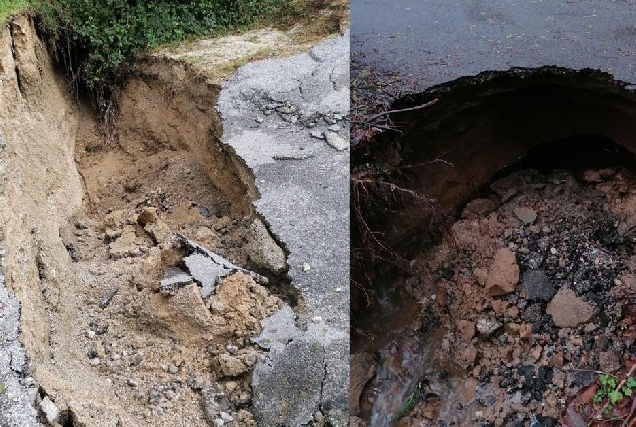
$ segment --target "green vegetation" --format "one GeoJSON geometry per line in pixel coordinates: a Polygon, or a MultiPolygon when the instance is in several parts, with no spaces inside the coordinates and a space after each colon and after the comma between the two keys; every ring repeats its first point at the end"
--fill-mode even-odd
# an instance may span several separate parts
{"type": "Polygon", "coordinates": [[[4,383],[0,383],[0,395],[4,394],[4,393],[6,390],[6,385],[4,383]]]}
{"type": "Polygon", "coordinates": [[[421,383],[419,383],[412,392],[411,392],[403,403],[400,409],[392,418],[392,422],[395,423],[397,422],[405,416],[414,408],[416,404],[424,398],[424,394],[422,390],[421,383]]]}
{"type": "Polygon", "coordinates": [[[93,93],[103,113],[107,108],[112,90],[122,82],[131,70],[133,60],[139,53],[156,48],[160,45],[199,35],[217,35],[246,28],[273,15],[289,0],[191,0],[187,1],[169,0],[30,0],[36,13],[39,25],[56,57],[66,69],[70,78],[76,86],[84,87],[93,93]]]}
{"type": "Polygon", "coordinates": [[[10,16],[24,9],[27,5],[27,0],[2,0],[0,3],[0,23],[4,23],[10,16]]]}
{"type": "Polygon", "coordinates": [[[272,24],[278,28],[285,29],[289,29],[301,23],[304,26],[302,39],[309,41],[332,34],[338,33],[342,28],[340,27],[348,21],[349,5],[349,0],[290,0],[283,3],[272,17],[272,24]]]}
{"type": "Polygon", "coordinates": [[[602,403],[607,399],[604,412],[607,413],[616,405],[622,401],[624,397],[631,397],[636,387],[636,381],[630,376],[619,389],[617,388],[618,380],[616,377],[602,373],[599,377],[600,386],[596,391],[592,399],[593,403],[600,405],[602,403]]]}

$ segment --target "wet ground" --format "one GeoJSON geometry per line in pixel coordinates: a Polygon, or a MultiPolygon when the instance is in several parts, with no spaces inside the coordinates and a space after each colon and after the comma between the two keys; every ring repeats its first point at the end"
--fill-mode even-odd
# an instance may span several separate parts
{"type": "MultiPolygon", "coordinates": [[[[355,405],[369,425],[528,425],[534,420],[545,425],[557,425],[568,404],[603,374],[612,376],[629,365],[633,340],[628,303],[636,285],[631,212],[636,194],[634,174],[617,166],[598,170],[576,171],[555,170],[542,173],[532,169],[519,170],[492,183],[489,193],[468,203],[441,243],[417,256],[413,263],[416,274],[393,285],[404,292],[398,306],[387,308],[395,313],[412,304],[419,305],[418,315],[375,354],[375,362],[363,352],[356,354],[356,364],[367,368],[353,371],[352,391],[362,392],[354,385],[370,380],[355,405]]],[[[602,413],[603,403],[589,406],[589,412],[602,413]]]]}
{"type": "Polygon", "coordinates": [[[488,70],[504,70],[514,67],[536,67],[546,65],[555,65],[578,69],[589,67],[609,72],[620,80],[631,81],[636,63],[636,29],[633,24],[636,20],[635,1],[598,2],[591,0],[557,2],[498,0],[485,3],[477,3],[465,0],[450,3],[442,0],[402,0],[398,1],[376,0],[351,0],[352,29],[352,60],[364,67],[372,67],[389,76],[397,76],[402,80],[417,80],[416,91],[464,76],[469,76],[488,70]]]}
{"type": "Polygon", "coordinates": [[[433,86],[490,70],[507,70],[514,67],[536,67],[555,65],[577,70],[591,68],[612,74],[617,80],[633,83],[636,64],[636,9],[633,1],[596,2],[592,0],[559,2],[498,0],[486,3],[477,3],[464,0],[451,3],[441,0],[415,1],[351,0],[351,25],[352,146],[357,145],[390,128],[400,127],[400,123],[381,118],[367,124],[368,117],[390,109],[393,101],[403,95],[421,92],[433,86]]]}

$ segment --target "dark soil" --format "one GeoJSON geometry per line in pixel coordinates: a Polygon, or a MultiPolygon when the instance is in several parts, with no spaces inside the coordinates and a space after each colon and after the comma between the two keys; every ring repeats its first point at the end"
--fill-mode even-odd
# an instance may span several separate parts
{"type": "Polygon", "coordinates": [[[597,170],[574,171],[554,170],[541,173],[532,169],[517,170],[490,185],[490,191],[480,199],[470,202],[440,244],[421,253],[413,263],[415,274],[398,284],[406,291],[403,301],[418,301],[419,312],[402,337],[395,340],[379,353],[378,374],[367,385],[360,398],[360,420],[373,420],[368,425],[382,425],[382,420],[391,420],[399,425],[486,425],[491,426],[558,425],[568,402],[597,380],[600,373],[613,374],[624,368],[631,351],[632,340],[623,340],[625,307],[636,291],[636,259],[633,255],[636,221],[631,214],[636,207],[636,178],[629,170],[616,167],[597,170]],[[412,357],[413,347],[434,354],[428,361],[412,357]],[[409,365],[415,361],[424,365],[418,370],[409,365]]]}

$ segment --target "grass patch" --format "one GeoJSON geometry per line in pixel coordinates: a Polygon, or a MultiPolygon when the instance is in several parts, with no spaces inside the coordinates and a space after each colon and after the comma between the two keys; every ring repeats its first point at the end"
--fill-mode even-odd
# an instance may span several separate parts
{"type": "Polygon", "coordinates": [[[217,78],[225,78],[230,76],[236,72],[241,66],[245,65],[250,62],[258,60],[265,59],[271,56],[273,51],[271,47],[267,47],[258,50],[258,51],[251,54],[234,60],[227,63],[220,67],[216,70],[217,78]]]}
{"type": "Polygon", "coordinates": [[[301,27],[303,31],[298,31],[295,38],[300,42],[312,42],[330,35],[343,32],[345,28],[349,26],[349,1],[345,0],[289,0],[276,11],[269,19],[269,24],[276,28],[283,30],[290,30],[296,27],[301,27]]]}
{"type": "Polygon", "coordinates": [[[8,18],[24,9],[28,6],[27,0],[0,0],[0,23],[7,22],[8,18]]]}

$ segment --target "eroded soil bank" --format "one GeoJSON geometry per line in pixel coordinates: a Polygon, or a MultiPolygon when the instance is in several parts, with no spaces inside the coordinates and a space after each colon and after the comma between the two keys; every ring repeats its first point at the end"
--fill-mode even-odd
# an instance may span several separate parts
{"type": "Polygon", "coordinates": [[[360,285],[369,279],[371,286],[360,286],[356,318],[358,334],[352,343],[352,414],[359,425],[557,425],[569,402],[603,373],[616,374],[630,366],[632,336],[629,304],[634,295],[633,265],[634,169],[633,142],[628,133],[634,96],[604,75],[545,69],[481,76],[434,89],[408,101],[409,107],[440,98],[434,107],[393,118],[407,124],[402,135],[384,135],[372,153],[358,151],[356,163],[373,158],[375,170],[359,167],[353,177],[354,192],[375,195],[369,206],[385,208],[368,213],[364,226],[384,231],[381,242],[366,242],[377,258],[359,258],[353,274],[360,285]],[[376,297],[372,315],[361,309],[367,295],[376,297]]]}
{"type": "Polygon", "coordinates": [[[0,191],[3,208],[0,214],[4,252],[2,262],[7,287],[21,303],[21,339],[28,358],[12,367],[39,413],[39,421],[53,425],[102,426],[183,425],[254,425],[251,408],[251,367],[265,355],[250,339],[262,331],[261,321],[289,302],[299,303],[296,293],[288,286],[286,256],[251,207],[257,195],[250,172],[231,150],[219,143],[222,123],[214,109],[220,88],[199,79],[182,64],[151,58],[139,64],[137,75],[122,90],[116,140],[104,142],[91,111],[71,96],[62,78],[56,73],[30,19],[22,17],[3,28],[0,40],[0,120],[2,180],[0,191]],[[253,280],[261,276],[237,273],[221,279],[213,295],[202,295],[201,281],[182,258],[191,252],[175,232],[238,265],[269,278],[267,288],[253,280]],[[169,292],[159,292],[160,281],[173,272],[172,266],[194,275],[169,292]]]}

